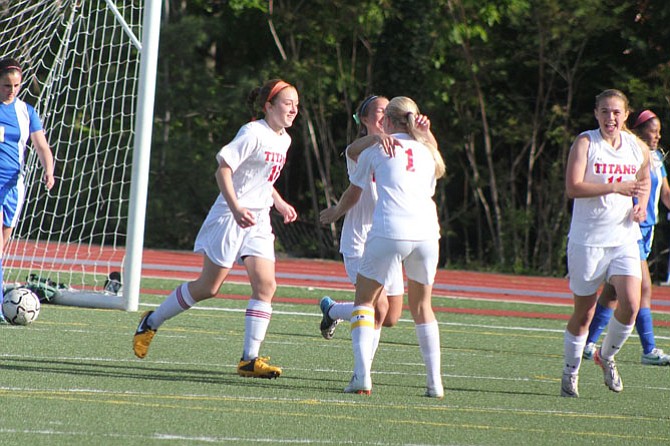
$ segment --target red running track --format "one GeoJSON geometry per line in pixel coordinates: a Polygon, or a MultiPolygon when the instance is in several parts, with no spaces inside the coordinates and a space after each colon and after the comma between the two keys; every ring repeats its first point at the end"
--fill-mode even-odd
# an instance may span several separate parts
{"type": "MultiPolygon", "coordinates": [[[[567,279],[440,269],[437,273],[433,294],[436,296],[571,306],[572,296],[568,288],[567,279]]],[[[13,267],[12,253],[18,258],[22,255],[39,259],[50,258],[50,269],[73,269],[72,260],[61,260],[79,257],[77,267],[89,272],[107,274],[113,269],[120,270],[125,252],[103,247],[78,248],[72,245],[58,246],[42,243],[38,245],[28,242],[20,242],[11,247],[5,266],[13,267]],[[72,251],[77,250],[77,257],[72,251]]],[[[347,278],[342,262],[314,259],[277,258],[276,275],[278,284],[282,285],[344,290],[354,290],[347,278]]],[[[151,277],[191,280],[198,276],[202,263],[202,255],[184,251],[145,249],[143,253],[142,276],[151,277]]],[[[670,312],[670,287],[654,285],[652,308],[655,312],[670,312]]],[[[565,311],[549,314],[544,306],[540,312],[513,312],[509,316],[544,317],[566,319],[565,311]]],[[[237,267],[231,273],[230,282],[249,283],[243,267],[237,267]]],[[[487,314],[485,310],[436,307],[437,311],[479,313],[487,314]]],[[[317,303],[308,299],[287,299],[312,304],[317,303]]],[[[246,296],[225,296],[231,298],[246,298],[246,296]]],[[[155,294],[150,290],[141,290],[148,294],[155,294]]],[[[659,325],[670,325],[670,323],[660,321],[659,325]]]]}
{"type": "MultiPolygon", "coordinates": [[[[440,269],[437,273],[433,295],[438,296],[557,305],[572,306],[572,295],[568,287],[567,279],[473,272],[469,271],[440,269]]],[[[354,290],[346,277],[343,262],[314,259],[300,259],[278,258],[276,265],[277,283],[282,285],[344,290],[354,290]]],[[[200,270],[202,259],[199,254],[178,251],[145,250],[143,260],[143,275],[158,277],[178,277],[187,280],[196,278],[200,270]]],[[[670,312],[670,287],[654,286],[652,310],[662,312],[670,312]]],[[[244,269],[240,267],[233,270],[229,280],[248,283],[244,269]]],[[[566,318],[564,314],[555,316],[562,319],[566,318]]]]}

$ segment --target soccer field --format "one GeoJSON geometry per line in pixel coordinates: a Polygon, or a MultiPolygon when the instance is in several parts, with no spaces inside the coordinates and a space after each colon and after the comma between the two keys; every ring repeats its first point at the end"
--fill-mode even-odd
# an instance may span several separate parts
{"type": "MultiPolygon", "coordinates": [[[[405,312],[399,326],[384,330],[373,370],[373,392],[370,397],[341,393],[351,376],[353,359],[348,324],[340,324],[334,340],[325,341],[317,330],[321,315],[316,304],[325,291],[280,287],[277,296],[294,297],[297,303],[275,302],[272,322],[261,353],[285,369],[277,381],[239,378],[235,371],[242,347],[245,298],[211,299],[165,324],[158,332],[147,358],[141,361],[132,354],[131,341],[140,313],[43,305],[38,321],[27,327],[0,326],[0,444],[33,445],[201,445],[210,444],[493,445],[670,444],[670,368],[639,365],[640,347],[635,333],[618,357],[625,388],[621,395],[609,391],[603,384],[602,373],[590,360],[582,365],[579,400],[559,397],[565,320],[491,315],[499,311],[525,311],[569,314],[570,307],[495,302],[435,297],[434,306],[464,309],[463,313],[439,312],[445,397],[442,401],[423,397],[426,377],[409,314],[405,312]]],[[[666,326],[655,328],[659,347],[670,350],[670,329],[666,326]]],[[[179,283],[167,280],[147,280],[142,288],[169,290],[179,283]]],[[[163,302],[162,294],[142,294],[141,311],[163,302]]],[[[226,285],[223,293],[242,297],[249,293],[246,285],[226,285]]],[[[333,298],[352,298],[350,293],[332,291],[333,298]]],[[[669,314],[654,314],[658,321],[670,321],[669,314]]]]}

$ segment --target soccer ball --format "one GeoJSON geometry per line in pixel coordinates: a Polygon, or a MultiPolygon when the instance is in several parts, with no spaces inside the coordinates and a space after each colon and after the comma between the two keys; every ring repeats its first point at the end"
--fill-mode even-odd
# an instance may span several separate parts
{"type": "Polygon", "coordinates": [[[5,294],[2,304],[2,311],[7,322],[14,325],[27,325],[36,320],[39,314],[41,306],[39,298],[30,290],[26,288],[15,288],[5,294]]]}

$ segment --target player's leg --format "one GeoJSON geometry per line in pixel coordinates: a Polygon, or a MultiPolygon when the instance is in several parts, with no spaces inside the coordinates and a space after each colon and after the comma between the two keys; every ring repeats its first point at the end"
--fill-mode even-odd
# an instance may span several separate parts
{"type": "Polygon", "coordinates": [[[204,257],[202,270],[199,277],[195,281],[182,283],[171,292],[156,310],[143,313],[134,336],[133,345],[135,355],[140,358],[146,357],[150,344],[158,329],[165,321],[174,317],[189,309],[198,302],[213,296],[217,293],[231,269],[218,266],[206,254],[204,257]]]}
{"type": "Polygon", "coordinates": [[[598,289],[606,277],[607,265],[605,258],[605,251],[600,248],[595,248],[569,243],[567,252],[568,256],[569,284],[570,288],[573,293],[573,312],[568,321],[564,334],[564,363],[561,385],[561,396],[568,397],[578,397],[578,375],[588,334],[588,329],[595,311],[598,289]]]}
{"type": "Polygon", "coordinates": [[[392,327],[397,324],[402,312],[404,288],[404,281],[402,265],[398,264],[390,273],[389,283],[386,287],[386,292],[388,304],[388,310],[382,324],[385,327],[392,327]]]}
{"type": "Polygon", "coordinates": [[[642,276],[640,308],[636,318],[635,325],[643,350],[641,357],[641,363],[647,365],[670,365],[670,355],[665,354],[663,350],[656,347],[651,309],[652,289],[652,283],[649,268],[646,260],[641,263],[642,276]]]}
{"type": "Polygon", "coordinates": [[[276,290],[275,269],[275,261],[259,257],[245,257],[244,262],[249,278],[252,290],[245,314],[245,331],[242,361],[250,361],[259,357],[260,348],[265,338],[272,314],[272,299],[276,290]]]}
{"type": "MultiPolygon", "coordinates": [[[[322,319],[320,323],[320,330],[323,337],[329,341],[334,335],[337,325],[343,320],[349,320],[354,306],[353,302],[336,302],[329,296],[325,296],[319,301],[319,306],[322,313],[322,319]]],[[[343,259],[346,273],[351,283],[355,286],[361,258],[360,256],[350,256],[344,255],[343,259]]]]}
{"type": "Polygon", "coordinates": [[[603,288],[597,302],[594,315],[589,326],[588,335],[583,354],[583,359],[592,359],[593,355],[595,351],[597,342],[610,320],[616,307],[616,293],[614,288],[611,284],[606,283],[603,288]]]}
{"type": "MultiPolygon", "coordinates": [[[[16,196],[16,186],[10,187],[6,185],[0,188],[0,214],[0,221],[3,221],[3,226],[7,214],[16,210],[17,209],[15,200],[16,196]]],[[[1,309],[1,304],[4,298],[4,294],[3,290],[4,286],[4,268],[3,263],[5,242],[10,238],[5,237],[6,232],[3,227],[3,230],[0,234],[0,323],[4,323],[5,319],[1,309]]]]}
{"type": "Polygon", "coordinates": [[[432,306],[432,286],[436,274],[439,252],[438,244],[433,241],[416,242],[411,252],[404,260],[404,264],[408,280],[408,305],[414,321],[417,338],[426,370],[426,391],[425,395],[429,397],[440,398],[444,397],[444,392],[441,375],[441,357],[439,327],[432,306]]]}
{"type": "Polygon", "coordinates": [[[372,361],[372,355],[375,332],[375,312],[374,308],[375,302],[383,291],[383,285],[378,281],[359,274],[356,283],[356,296],[352,313],[350,318],[353,355],[354,359],[354,373],[349,385],[344,389],[345,393],[371,394],[372,384],[370,373],[372,361]]]}
{"type": "Polygon", "coordinates": [[[242,356],[237,368],[238,374],[243,377],[266,378],[276,378],[282,374],[282,368],[268,364],[269,358],[260,356],[260,349],[265,338],[272,317],[272,301],[277,287],[275,273],[274,237],[270,223],[269,212],[259,215],[257,223],[249,232],[240,250],[240,256],[243,260],[250,282],[252,290],[245,314],[245,330],[242,356]]]}
{"type": "Polygon", "coordinates": [[[609,250],[610,262],[608,270],[610,275],[609,282],[615,287],[618,303],[612,319],[609,324],[601,347],[594,355],[594,360],[603,370],[605,383],[612,391],[619,392],[624,388],[614,357],[620,350],[632,332],[637,314],[639,309],[641,292],[641,263],[639,259],[639,244],[635,243],[609,250]]]}

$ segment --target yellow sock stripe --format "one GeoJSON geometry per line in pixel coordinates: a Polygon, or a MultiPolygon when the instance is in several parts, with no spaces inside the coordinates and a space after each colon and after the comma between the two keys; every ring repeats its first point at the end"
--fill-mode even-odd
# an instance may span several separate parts
{"type": "Polygon", "coordinates": [[[370,327],[374,328],[374,320],[371,320],[361,319],[351,323],[351,328],[352,330],[359,327],[370,327]]]}
{"type": "Polygon", "coordinates": [[[374,310],[372,309],[357,309],[359,310],[354,310],[352,313],[352,318],[356,316],[365,316],[370,317],[374,319],[374,310]]]}

